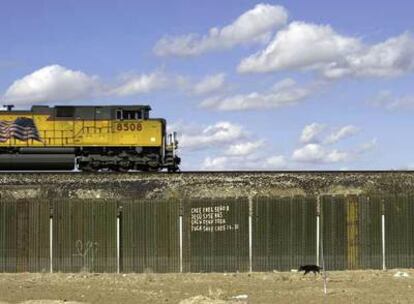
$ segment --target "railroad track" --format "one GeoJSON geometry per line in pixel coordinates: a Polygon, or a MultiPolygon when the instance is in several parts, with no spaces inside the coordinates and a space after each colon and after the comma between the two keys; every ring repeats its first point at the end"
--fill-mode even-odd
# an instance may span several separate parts
{"type": "Polygon", "coordinates": [[[43,175],[52,174],[60,174],[64,175],[66,174],[70,175],[74,174],[85,175],[104,175],[108,174],[115,175],[134,175],[138,174],[153,175],[164,175],[197,174],[203,175],[204,174],[225,174],[229,175],[250,174],[252,175],[257,174],[369,174],[392,173],[414,173],[414,170],[301,170],[277,171],[273,170],[251,171],[252,170],[242,171],[240,170],[234,171],[182,171],[173,173],[169,172],[143,172],[139,171],[121,172],[92,172],[70,171],[50,171],[46,170],[38,171],[34,170],[32,171],[0,171],[0,175],[3,174],[45,174],[43,175]]]}

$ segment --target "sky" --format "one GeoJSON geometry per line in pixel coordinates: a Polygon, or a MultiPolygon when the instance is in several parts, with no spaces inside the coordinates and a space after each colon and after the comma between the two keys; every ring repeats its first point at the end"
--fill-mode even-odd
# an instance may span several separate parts
{"type": "Polygon", "coordinates": [[[404,0],[388,1],[358,1],[298,0],[261,2],[244,0],[110,1],[95,0],[79,1],[45,1],[1,0],[0,5],[0,104],[13,104],[21,110],[35,104],[64,105],[150,104],[153,117],[167,118],[169,131],[177,131],[180,140],[178,153],[182,158],[182,170],[396,170],[414,169],[414,142],[412,138],[414,127],[414,35],[413,2],[404,0]]]}

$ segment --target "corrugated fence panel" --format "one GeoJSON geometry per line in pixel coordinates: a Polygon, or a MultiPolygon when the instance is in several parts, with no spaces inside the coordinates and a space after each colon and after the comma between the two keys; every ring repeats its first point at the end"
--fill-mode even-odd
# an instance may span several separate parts
{"type": "Polygon", "coordinates": [[[49,258],[49,223],[49,210],[47,202],[22,200],[5,201],[3,198],[0,203],[0,271],[7,272],[38,272],[48,270],[49,258]]]}
{"type": "Polygon", "coordinates": [[[323,254],[325,261],[325,267],[329,270],[341,270],[347,268],[347,248],[346,244],[347,240],[347,224],[346,213],[347,213],[345,200],[345,196],[322,196],[320,201],[321,203],[321,225],[324,251],[323,254]]]}
{"type": "Polygon", "coordinates": [[[5,241],[6,237],[6,218],[5,205],[0,196],[0,272],[4,272],[5,271],[6,253],[6,245],[5,241]]]}
{"type": "Polygon", "coordinates": [[[116,260],[116,228],[117,202],[101,200],[100,201],[90,200],[63,200],[53,202],[53,220],[54,224],[53,235],[54,246],[53,247],[53,271],[72,272],[86,271],[97,272],[115,272],[117,267],[116,260]]]}
{"type": "Polygon", "coordinates": [[[295,197],[258,197],[254,203],[253,220],[253,271],[266,271],[277,270],[282,271],[286,270],[297,269],[300,265],[311,264],[315,264],[316,258],[316,198],[297,196],[295,197]]]}
{"type": "Polygon", "coordinates": [[[130,201],[122,203],[122,259],[123,263],[121,269],[124,272],[179,272],[180,267],[179,254],[179,211],[180,205],[178,201],[130,201]]]}
{"type": "Polygon", "coordinates": [[[226,272],[247,271],[249,268],[249,248],[248,223],[249,207],[247,198],[232,199],[232,197],[227,199],[214,199],[216,200],[205,199],[186,201],[184,205],[183,231],[184,239],[183,249],[184,257],[184,271],[189,272],[226,272]]]}
{"type": "Polygon", "coordinates": [[[414,268],[414,196],[411,194],[400,194],[393,196],[388,196],[384,198],[385,204],[385,209],[386,247],[386,262],[387,268],[414,268]]]}
{"type": "Polygon", "coordinates": [[[381,201],[379,197],[371,197],[352,195],[346,196],[321,196],[322,212],[321,216],[323,236],[324,256],[327,269],[343,270],[344,269],[378,269],[382,267],[381,218],[381,201]]]}
{"type": "Polygon", "coordinates": [[[2,264],[0,269],[4,272],[17,272],[17,210],[17,201],[7,201],[3,199],[1,201],[1,217],[2,221],[0,225],[2,231],[0,239],[1,239],[1,256],[2,264]]]}
{"type": "Polygon", "coordinates": [[[354,269],[382,269],[382,230],[381,226],[382,204],[382,200],[380,196],[358,196],[357,200],[359,213],[358,224],[358,262],[354,269]]]}

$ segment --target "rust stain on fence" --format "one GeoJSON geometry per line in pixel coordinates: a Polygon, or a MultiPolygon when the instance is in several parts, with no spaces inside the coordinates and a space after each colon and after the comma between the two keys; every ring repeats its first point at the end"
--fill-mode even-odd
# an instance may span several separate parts
{"type": "Polygon", "coordinates": [[[322,231],[324,248],[324,252],[326,263],[328,269],[379,269],[382,267],[381,262],[381,202],[379,198],[375,196],[371,197],[363,196],[350,195],[348,196],[326,196],[322,197],[322,231]]]}
{"type": "Polygon", "coordinates": [[[347,196],[346,203],[346,213],[347,235],[347,269],[359,269],[359,208],[358,197],[354,195],[350,195],[352,196],[347,196]]]}

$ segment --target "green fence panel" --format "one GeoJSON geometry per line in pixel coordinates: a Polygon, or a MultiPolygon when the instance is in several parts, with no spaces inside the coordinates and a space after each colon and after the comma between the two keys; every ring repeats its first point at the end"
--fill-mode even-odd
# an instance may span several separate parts
{"type": "Polygon", "coordinates": [[[323,245],[323,254],[326,269],[331,270],[342,270],[347,268],[347,249],[346,242],[347,234],[346,207],[345,196],[321,196],[320,203],[321,201],[321,230],[322,232],[321,241],[323,245]]]}
{"type": "Polygon", "coordinates": [[[122,262],[121,267],[121,271],[126,272],[156,272],[160,273],[180,271],[179,250],[179,202],[175,201],[131,201],[122,203],[121,229],[121,256],[122,262]]]}
{"type": "Polygon", "coordinates": [[[6,217],[5,202],[0,198],[0,272],[4,272],[5,271],[6,259],[6,248],[7,250],[6,243],[6,217]]]}
{"type": "Polygon", "coordinates": [[[410,194],[399,194],[393,196],[389,195],[384,198],[385,214],[385,226],[386,264],[387,268],[414,268],[414,195],[410,194]]]}
{"type": "Polygon", "coordinates": [[[49,270],[49,210],[47,202],[23,200],[8,200],[2,199],[0,202],[0,272],[37,272],[49,270]]]}
{"type": "Polygon", "coordinates": [[[0,270],[3,272],[17,272],[17,205],[17,201],[9,201],[2,199],[0,202],[1,209],[0,214],[1,218],[0,229],[1,230],[0,235],[0,253],[1,259],[0,270]]]}
{"type": "Polygon", "coordinates": [[[116,230],[117,202],[101,200],[63,200],[53,202],[53,270],[64,272],[77,272],[81,271],[94,272],[115,272],[117,268],[116,253],[116,230]]]}
{"type": "Polygon", "coordinates": [[[382,205],[380,197],[372,197],[352,195],[346,196],[321,196],[322,211],[321,220],[325,264],[328,269],[342,270],[345,269],[380,269],[382,265],[381,220],[381,215],[382,205]]]}
{"type": "Polygon", "coordinates": [[[183,239],[184,271],[189,272],[224,272],[249,271],[249,246],[248,225],[249,207],[247,198],[229,198],[227,199],[210,199],[190,200],[185,202],[183,207],[184,211],[183,220],[183,239]]]}
{"type": "MultiPolygon", "coordinates": [[[[348,269],[382,269],[382,228],[381,224],[382,208],[382,197],[377,195],[373,196],[361,196],[363,195],[357,197],[358,207],[358,237],[357,262],[354,267],[349,267],[352,265],[348,265],[348,269]]],[[[356,199],[351,196],[350,199],[352,200],[356,199]]]]}
{"type": "Polygon", "coordinates": [[[255,200],[254,204],[252,224],[253,228],[252,236],[253,254],[253,271],[270,271],[274,270],[283,271],[294,269],[298,269],[299,265],[311,264],[315,264],[316,260],[316,199],[312,197],[294,196],[296,197],[259,197],[255,200]]]}

